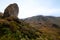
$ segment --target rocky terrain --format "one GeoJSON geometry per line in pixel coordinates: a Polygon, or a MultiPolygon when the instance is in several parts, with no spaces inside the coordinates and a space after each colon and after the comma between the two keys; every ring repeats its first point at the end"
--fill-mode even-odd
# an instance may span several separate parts
{"type": "Polygon", "coordinates": [[[10,4],[5,10],[4,13],[0,12],[0,40],[60,40],[60,17],[46,16],[38,15],[40,16],[35,16],[28,18],[24,19],[20,19],[17,17],[19,12],[19,8],[17,4],[16,3],[12,3],[14,4],[10,4]]]}

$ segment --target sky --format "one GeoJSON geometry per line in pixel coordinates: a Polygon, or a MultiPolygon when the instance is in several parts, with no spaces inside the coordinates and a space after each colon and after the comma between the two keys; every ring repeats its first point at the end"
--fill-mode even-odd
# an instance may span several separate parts
{"type": "Polygon", "coordinates": [[[5,8],[10,4],[15,3],[17,3],[19,7],[19,12],[18,17],[21,18],[25,18],[34,16],[39,15],[52,16],[60,16],[60,0],[0,0],[0,12],[4,12],[5,8]]]}

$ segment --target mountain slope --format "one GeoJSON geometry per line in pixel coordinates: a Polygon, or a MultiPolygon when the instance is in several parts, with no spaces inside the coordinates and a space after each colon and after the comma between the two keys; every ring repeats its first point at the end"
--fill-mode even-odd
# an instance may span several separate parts
{"type": "MultiPolygon", "coordinates": [[[[33,17],[27,18],[24,21],[30,24],[31,26],[44,33],[46,33],[46,34],[51,36],[51,38],[53,38],[53,40],[58,40],[58,38],[57,39],[54,39],[55,38],[59,35],[60,38],[60,17],[53,17],[53,16],[42,16],[42,15],[39,15],[39,16],[33,16],[33,17]]],[[[49,36],[48,36],[49,37],[49,36]]],[[[51,39],[52,40],[52,39],[51,39]]],[[[60,39],[59,40],[60,40],[60,39]]]]}
{"type": "Polygon", "coordinates": [[[0,18],[0,40],[31,40],[39,37],[39,35],[33,33],[36,32],[38,32],[33,28],[32,28],[26,23],[22,20],[18,19],[10,18],[0,18]]]}
{"type": "Polygon", "coordinates": [[[38,19],[35,20],[35,18],[32,20],[30,18],[28,18],[29,20],[26,19],[26,20],[23,20],[23,19],[13,18],[13,17],[7,17],[7,18],[0,17],[0,40],[60,40],[60,31],[59,30],[60,30],[59,26],[57,28],[55,27],[56,25],[54,24],[55,26],[54,27],[51,27],[52,23],[46,19],[42,17],[41,19],[39,19],[39,17],[37,17],[38,19]],[[39,20],[41,20],[40,22],[39,20]],[[44,19],[44,20],[43,19],[44,19]],[[30,20],[30,21],[29,21],[30,20]],[[35,21],[34,20],[35,20],[35,21]],[[37,21],[38,20],[38,21],[37,21]],[[39,22],[39,23],[38,23],[39,22]],[[48,23],[47,23],[48,22],[48,23]],[[42,23],[42,24],[41,24],[42,23]]]}

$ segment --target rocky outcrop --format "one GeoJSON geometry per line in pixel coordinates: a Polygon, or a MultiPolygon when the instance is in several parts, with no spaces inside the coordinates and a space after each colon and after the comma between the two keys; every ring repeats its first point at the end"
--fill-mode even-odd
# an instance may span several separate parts
{"type": "Polygon", "coordinates": [[[4,10],[4,12],[3,16],[6,17],[12,17],[10,16],[14,17],[17,17],[18,16],[19,8],[17,4],[15,3],[11,4],[4,10]]]}

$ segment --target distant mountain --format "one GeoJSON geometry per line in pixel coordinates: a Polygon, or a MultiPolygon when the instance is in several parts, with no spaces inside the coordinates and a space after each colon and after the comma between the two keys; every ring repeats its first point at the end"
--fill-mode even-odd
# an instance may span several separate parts
{"type": "Polygon", "coordinates": [[[39,15],[40,16],[35,16],[28,18],[25,19],[25,23],[26,22],[32,25],[32,24],[36,26],[44,25],[47,26],[54,27],[52,26],[59,28],[60,28],[60,17],[49,16],[45,16],[39,15]]]}

